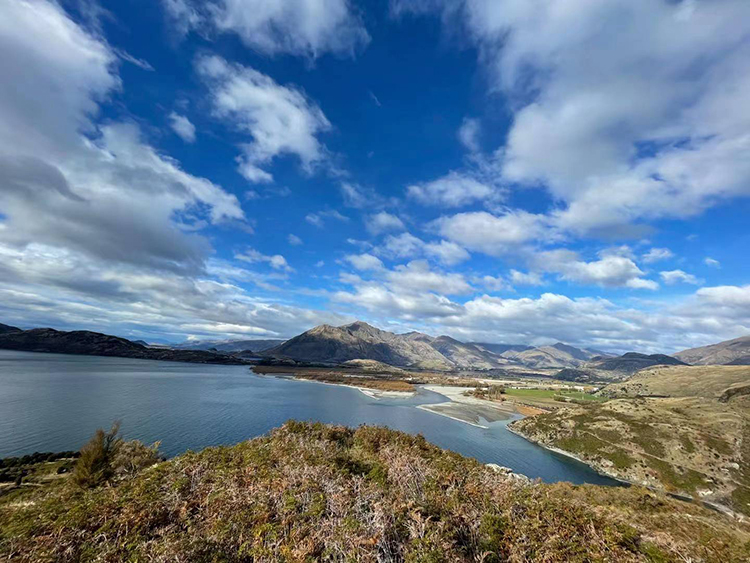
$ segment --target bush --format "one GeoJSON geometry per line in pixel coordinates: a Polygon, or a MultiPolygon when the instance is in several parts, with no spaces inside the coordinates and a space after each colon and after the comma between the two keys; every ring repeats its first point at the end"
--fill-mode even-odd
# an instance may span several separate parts
{"type": "Polygon", "coordinates": [[[92,488],[109,482],[115,475],[114,461],[123,443],[119,433],[120,422],[116,421],[108,432],[99,428],[89,442],[83,446],[80,452],[80,457],[76,465],[73,475],[73,481],[82,488],[92,488]]]}
{"type": "Polygon", "coordinates": [[[157,442],[150,446],[148,446],[137,440],[133,440],[121,443],[114,457],[113,466],[116,475],[130,477],[135,475],[140,471],[157,463],[162,460],[158,450],[161,442],[157,442]]]}

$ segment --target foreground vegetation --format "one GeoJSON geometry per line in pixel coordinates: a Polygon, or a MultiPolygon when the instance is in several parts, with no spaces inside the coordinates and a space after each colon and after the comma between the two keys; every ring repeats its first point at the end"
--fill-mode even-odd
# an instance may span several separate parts
{"type": "Polygon", "coordinates": [[[526,484],[475,461],[438,448],[417,437],[377,427],[348,428],[290,422],[269,435],[233,446],[211,448],[158,463],[147,455],[154,449],[119,441],[115,432],[99,433],[77,463],[71,479],[62,477],[37,486],[21,486],[0,497],[0,557],[15,561],[485,561],[739,561],[750,557],[750,529],[734,520],[692,504],[681,503],[639,488],[526,484]],[[74,478],[104,465],[109,468],[92,480],[74,478]],[[129,448],[136,462],[124,463],[129,448]],[[82,473],[80,463],[89,465],[82,473]]]}

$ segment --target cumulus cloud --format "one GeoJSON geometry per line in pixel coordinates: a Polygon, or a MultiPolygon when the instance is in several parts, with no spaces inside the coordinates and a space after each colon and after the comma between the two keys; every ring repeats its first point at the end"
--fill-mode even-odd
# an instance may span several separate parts
{"type": "Polygon", "coordinates": [[[383,211],[375,214],[370,215],[367,217],[365,222],[367,230],[374,235],[378,235],[385,232],[392,231],[400,231],[405,229],[405,226],[403,222],[399,217],[383,211]]]}
{"type": "Polygon", "coordinates": [[[678,269],[677,270],[665,271],[660,272],[660,276],[664,283],[671,285],[679,283],[698,285],[702,284],[702,280],[700,280],[695,276],[678,269]]]}
{"type": "Polygon", "coordinates": [[[484,211],[461,213],[451,216],[445,216],[438,219],[432,225],[435,230],[444,237],[468,249],[473,250],[495,256],[499,256],[518,249],[519,245],[551,236],[545,224],[545,217],[520,210],[509,211],[502,215],[494,215],[484,211]]]}
{"type": "Polygon", "coordinates": [[[194,126],[187,117],[178,114],[172,111],[169,116],[170,125],[174,132],[184,141],[188,143],[193,143],[196,139],[196,130],[194,126]]]}
{"type": "Polygon", "coordinates": [[[642,256],[642,260],[646,263],[652,263],[672,258],[674,255],[672,251],[666,248],[652,248],[642,256]]]}
{"type": "Polygon", "coordinates": [[[270,2],[263,0],[217,0],[201,3],[190,0],[162,0],[166,12],[178,35],[183,35],[193,29],[211,28],[221,32],[236,34],[247,47],[267,55],[289,54],[315,58],[328,52],[340,55],[351,55],[369,43],[370,38],[359,16],[348,0],[277,0],[270,2]]]}
{"type": "Polygon", "coordinates": [[[384,268],[382,261],[376,257],[370,254],[364,253],[365,254],[353,255],[347,255],[344,259],[356,269],[361,271],[372,270],[380,270],[384,268]]]}
{"type": "Polygon", "coordinates": [[[545,186],[554,199],[565,204],[552,215],[558,227],[580,234],[623,231],[623,227],[662,218],[688,218],[725,199],[750,194],[750,161],[746,157],[749,141],[750,55],[750,4],[739,0],[720,0],[713,2],[653,2],[649,0],[615,0],[599,4],[578,0],[567,2],[563,10],[553,1],[542,6],[522,0],[458,0],[454,1],[396,0],[391,4],[396,14],[438,12],[448,25],[465,32],[479,50],[481,61],[488,66],[493,87],[511,100],[512,123],[505,146],[496,153],[501,176],[506,181],[545,186]]]}
{"type": "Polygon", "coordinates": [[[248,135],[251,140],[241,145],[242,155],[239,159],[239,171],[250,182],[269,182],[273,180],[272,175],[265,169],[275,157],[289,154],[297,156],[304,170],[309,172],[326,157],[326,149],[318,139],[318,135],[330,129],[331,125],[320,108],[300,90],[292,86],[282,86],[266,75],[252,68],[230,63],[217,56],[203,56],[196,60],[196,69],[210,89],[213,114],[237,130],[248,135]]]}
{"type": "Polygon", "coordinates": [[[597,285],[603,287],[627,287],[637,289],[658,289],[659,285],[654,281],[643,278],[644,272],[628,257],[605,251],[600,254],[600,259],[588,262],[581,260],[577,253],[566,249],[553,250],[540,252],[533,259],[536,266],[541,271],[557,273],[561,279],[589,285],[597,285]]]}
{"type": "Polygon", "coordinates": [[[472,177],[456,172],[450,172],[448,175],[428,183],[411,185],[407,187],[407,196],[425,205],[448,207],[459,207],[478,202],[484,202],[494,204],[498,203],[502,198],[499,190],[472,177]]]}
{"type": "Polygon", "coordinates": [[[137,124],[110,122],[104,127],[95,121],[100,106],[121,84],[115,65],[116,57],[107,44],[80,28],[57,4],[40,1],[4,3],[0,9],[0,49],[4,54],[0,66],[4,80],[16,86],[0,91],[0,207],[3,215],[0,244],[19,248],[35,242],[111,261],[120,261],[142,266],[195,272],[202,269],[211,247],[207,239],[197,233],[204,225],[244,221],[244,214],[236,198],[208,180],[190,175],[174,160],[161,154],[145,140],[137,124]],[[14,92],[33,92],[34,96],[17,96],[14,92]]]}
{"type": "Polygon", "coordinates": [[[539,286],[544,284],[542,277],[539,273],[533,272],[522,272],[511,268],[510,273],[510,277],[513,284],[523,286],[539,286]]]}
{"type": "Polygon", "coordinates": [[[294,246],[298,246],[303,244],[303,242],[301,238],[295,235],[290,233],[287,238],[287,240],[290,244],[294,246]]]}

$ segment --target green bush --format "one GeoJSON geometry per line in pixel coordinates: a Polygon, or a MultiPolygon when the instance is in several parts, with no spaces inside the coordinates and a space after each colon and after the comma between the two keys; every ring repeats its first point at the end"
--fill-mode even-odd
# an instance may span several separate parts
{"type": "Polygon", "coordinates": [[[116,421],[108,432],[98,429],[90,441],[81,448],[80,455],[73,474],[73,481],[82,488],[92,488],[109,482],[115,475],[114,461],[123,443],[119,433],[120,427],[120,422],[116,421]]]}

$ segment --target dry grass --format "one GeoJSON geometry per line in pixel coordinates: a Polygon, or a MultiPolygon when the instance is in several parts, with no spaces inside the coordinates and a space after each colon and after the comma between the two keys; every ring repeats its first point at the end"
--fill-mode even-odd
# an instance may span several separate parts
{"type": "Polygon", "coordinates": [[[680,397],[692,397],[719,398],[728,387],[750,383],[750,366],[725,366],[657,366],[641,370],[626,382],[611,384],[605,387],[602,391],[605,395],[612,397],[659,396],[680,397]]]}
{"type": "Polygon", "coordinates": [[[63,482],[26,490],[17,496],[0,498],[0,557],[15,561],[173,561],[373,561],[440,562],[467,561],[737,561],[749,555],[749,530],[720,515],[640,490],[519,484],[477,462],[428,444],[423,438],[375,427],[348,428],[291,422],[267,436],[233,446],[188,453],[115,482],[113,486],[84,490],[63,482]]]}

